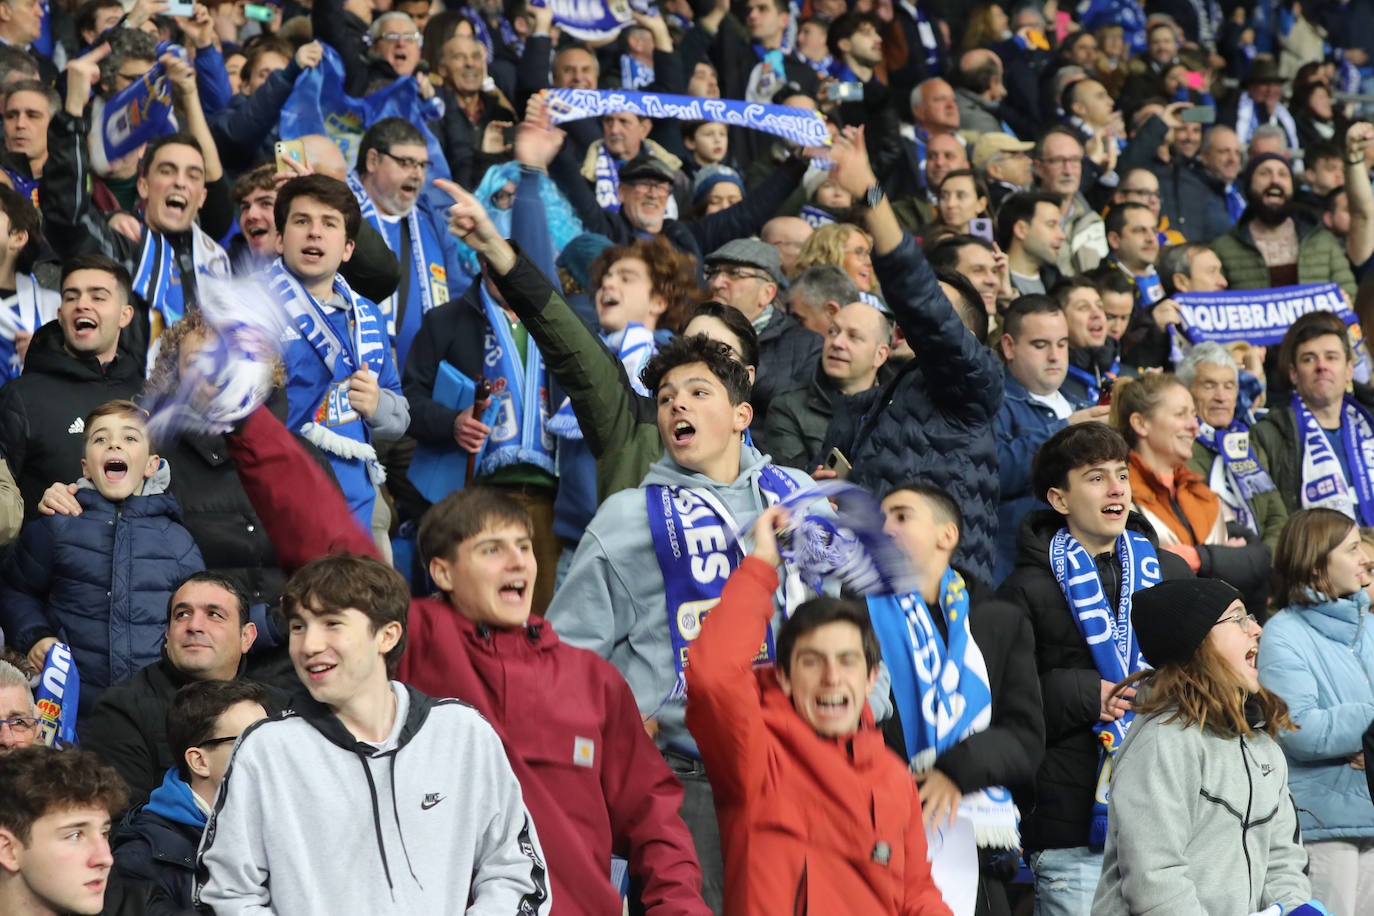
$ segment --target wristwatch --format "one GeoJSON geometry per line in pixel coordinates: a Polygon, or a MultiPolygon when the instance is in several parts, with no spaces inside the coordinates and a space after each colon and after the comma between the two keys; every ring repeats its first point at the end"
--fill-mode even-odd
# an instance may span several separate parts
{"type": "Polygon", "coordinates": [[[868,209],[874,209],[882,200],[884,196],[884,192],[880,183],[876,183],[866,191],[863,201],[863,205],[868,209]]]}

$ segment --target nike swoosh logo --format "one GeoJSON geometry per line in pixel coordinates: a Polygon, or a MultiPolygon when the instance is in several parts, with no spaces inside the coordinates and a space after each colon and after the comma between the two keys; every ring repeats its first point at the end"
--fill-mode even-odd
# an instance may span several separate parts
{"type": "Polygon", "coordinates": [[[427,810],[431,809],[444,800],[444,796],[428,796],[422,801],[421,806],[422,810],[427,810]]]}

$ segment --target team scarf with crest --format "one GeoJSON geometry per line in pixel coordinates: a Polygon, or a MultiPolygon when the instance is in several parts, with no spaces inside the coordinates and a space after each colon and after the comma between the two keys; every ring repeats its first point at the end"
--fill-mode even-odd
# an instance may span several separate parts
{"type": "MultiPolygon", "coordinates": [[[[1132,599],[1136,591],[1153,586],[1161,581],[1160,565],[1153,545],[1142,535],[1127,530],[1118,538],[1115,547],[1115,557],[1121,566],[1121,588],[1117,608],[1111,607],[1092,555],[1063,527],[1052,537],[1049,550],[1051,569],[1066,600],[1079,632],[1087,643],[1100,677],[1113,684],[1146,667],[1130,619],[1132,599]]],[[[1122,717],[1109,723],[1098,722],[1092,727],[1102,744],[1099,762],[1089,846],[1095,850],[1103,849],[1106,840],[1108,791],[1113,763],[1130,727],[1134,713],[1128,710],[1122,717]]]]}
{"type": "Polygon", "coordinates": [[[15,337],[21,332],[33,333],[44,324],[55,318],[60,301],[57,293],[40,287],[32,274],[15,274],[16,290],[14,295],[5,301],[0,301],[0,384],[18,377],[22,370],[22,362],[15,344],[15,337]]]}
{"type": "Polygon", "coordinates": [[[553,437],[547,428],[549,412],[547,383],[542,355],[533,339],[527,339],[525,359],[522,364],[510,322],[506,314],[482,283],[480,293],[489,328],[484,344],[484,365],[491,371],[492,393],[496,416],[479,469],[479,476],[488,475],[501,468],[517,464],[531,464],[550,474],[556,474],[553,437]]]}
{"type": "MultiPolygon", "coordinates": [[[[376,376],[381,375],[389,342],[381,315],[371,308],[362,307],[361,301],[339,274],[334,277],[333,292],[346,301],[351,334],[340,335],[331,321],[327,310],[308,293],[278,258],[268,269],[267,280],[272,295],[284,308],[291,323],[328,369],[336,385],[365,366],[376,376]]],[[[369,429],[359,416],[358,421],[341,427],[356,432],[355,436],[345,435],[313,420],[304,422],[298,432],[325,452],[347,460],[360,459],[367,468],[369,478],[375,486],[385,481],[385,472],[371,443],[369,429]]]]}
{"type": "MultiPolygon", "coordinates": [[[[400,231],[409,234],[412,278],[410,288],[418,292],[421,298],[421,315],[428,313],[436,304],[435,290],[431,288],[431,272],[426,265],[431,264],[424,247],[424,237],[419,224],[418,207],[412,207],[409,212],[401,221],[400,231]]],[[[346,176],[348,185],[358,202],[363,216],[385,239],[390,239],[385,223],[367,192],[354,172],[349,171],[346,176]]],[[[387,301],[376,303],[386,317],[389,335],[394,339],[401,330],[397,322],[401,311],[401,306],[394,293],[387,301]]],[[[438,285],[437,290],[441,296],[447,297],[447,285],[438,285]]]]}
{"type": "MultiPolygon", "coordinates": [[[[602,337],[607,346],[613,350],[624,367],[632,387],[641,395],[649,395],[640,378],[640,373],[647,362],[657,351],[653,332],[636,323],[630,323],[621,331],[602,337]]],[[[548,423],[548,431],[561,439],[580,440],[584,438],[569,398],[565,398],[548,423]]]]}
{"type": "MultiPolygon", "coordinates": [[[[133,291],[149,304],[154,338],[163,330],[181,319],[190,303],[185,294],[186,284],[181,276],[173,246],[164,234],[151,228],[145,228],[132,284],[133,291]]],[[[191,250],[197,278],[205,276],[223,280],[230,278],[231,266],[227,253],[197,225],[191,224],[191,250]]]]}
{"type": "Polygon", "coordinates": [[[1218,496],[1233,510],[1237,523],[1256,533],[1261,533],[1251,504],[1254,496],[1275,490],[1272,479],[1260,464],[1254,452],[1248,427],[1237,418],[1229,426],[1220,430],[1200,421],[1196,440],[1210,452],[1221,459],[1224,469],[1226,486],[1218,491],[1218,496]]]}
{"type": "MultiPolygon", "coordinates": [[[[971,633],[969,623],[970,600],[964,579],[950,567],[941,578],[939,610],[945,619],[948,640],[942,638],[923,596],[915,590],[899,595],[869,595],[867,600],[873,625],[892,679],[893,695],[899,712],[911,769],[918,774],[929,772],[940,754],[969,737],[987,729],[991,722],[992,700],[985,660],[971,633]]],[[[995,786],[966,794],[959,806],[970,817],[979,847],[1019,848],[1018,814],[1005,787],[995,786]]]]}
{"type": "Polygon", "coordinates": [[[1298,394],[1294,392],[1291,400],[1302,450],[1302,477],[1301,504],[1303,508],[1326,507],[1342,512],[1363,525],[1374,525],[1374,417],[1348,393],[1343,399],[1340,438],[1352,479],[1347,483],[1338,457],[1333,450],[1326,434],[1298,394]]]}
{"type": "MultiPolygon", "coordinates": [[[[685,667],[690,646],[700,634],[705,617],[718,602],[726,581],[744,557],[742,532],[732,513],[708,487],[684,487],[652,484],[644,488],[651,535],[658,564],[663,578],[669,629],[677,677],[667,701],[677,701],[686,698],[685,667]]],[[[760,467],[757,485],[767,503],[773,505],[799,489],[799,483],[769,463],[760,467]]],[[[754,664],[767,666],[775,659],[771,628],[754,664]]],[[[792,598],[784,599],[788,614],[794,607],[792,598]]]]}

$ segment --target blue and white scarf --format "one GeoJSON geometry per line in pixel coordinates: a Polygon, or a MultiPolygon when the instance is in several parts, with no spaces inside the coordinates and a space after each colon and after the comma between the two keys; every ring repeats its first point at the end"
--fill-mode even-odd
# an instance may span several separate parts
{"type": "Polygon", "coordinates": [[[554,441],[547,428],[549,413],[547,380],[541,353],[532,338],[528,339],[523,367],[508,317],[483,284],[480,288],[482,303],[489,327],[484,343],[484,365],[488,368],[496,414],[479,469],[480,476],[487,476],[502,468],[517,464],[531,464],[550,474],[555,474],[554,441]]]}
{"type": "MultiPolygon", "coordinates": [[[[185,295],[185,284],[181,278],[173,246],[162,233],[150,228],[145,228],[132,286],[134,292],[149,304],[153,338],[182,318],[188,305],[185,295]]],[[[231,276],[231,265],[227,253],[197,225],[193,224],[191,246],[197,277],[204,276],[225,280],[231,276]]]]}
{"type": "MultiPolygon", "coordinates": [[[[1140,651],[1130,619],[1132,596],[1139,590],[1150,587],[1161,581],[1160,567],[1153,545],[1141,535],[1126,530],[1117,540],[1114,551],[1122,570],[1120,597],[1116,610],[1111,609],[1092,555],[1063,528],[1055,534],[1050,543],[1049,556],[1052,570],[1080,633],[1088,645],[1101,679],[1114,683],[1147,666],[1140,651]]],[[[1102,744],[1090,838],[1091,849],[1103,849],[1106,840],[1108,791],[1113,762],[1128,732],[1134,713],[1128,710],[1121,718],[1109,723],[1098,722],[1092,727],[1102,744]]]]}
{"type": "Polygon", "coordinates": [[[918,8],[908,0],[900,0],[900,6],[912,19],[916,24],[918,37],[925,52],[925,68],[927,77],[941,75],[941,69],[938,51],[938,43],[933,25],[928,17],[918,8]]]}
{"type": "Polygon", "coordinates": [[[781,49],[768,50],[758,43],[753,43],[752,48],[759,62],[752,70],[746,85],[745,100],[750,102],[769,103],[773,101],[773,97],[786,81],[786,74],[784,53],[781,49]]]}
{"type": "Polygon", "coordinates": [[[12,380],[21,374],[22,363],[15,345],[15,336],[21,332],[32,333],[56,316],[60,301],[59,295],[54,291],[40,287],[32,274],[16,274],[16,293],[7,303],[0,301],[0,383],[12,380]]]}
{"type": "MultiPolygon", "coordinates": [[[[867,598],[871,618],[892,680],[893,694],[899,713],[911,769],[919,775],[931,770],[940,754],[974,734],[984,731],[991,725],[992,700],[985,660],[969,629],[970,602],[964,579],[951,568],[946,570],[940,583],[940,608],[946,624],[949,641],[943,640],[923,597],[916,590],[902,595],[871,595],[867,598]]],[[[994,786],[966,794],[959,804],[973,824],[978,846],[1005,849],[1019,848],[1018,813],[1006,788],[994,786]]]]}
{"type": "Polygon", "coordinates": [[[1249,428],[1239,420],[1234,420],[1229,427],[1219,430],[1199,420],[1199,433],[1195,439],[1214,455],[1219,457],[1225,474],[1225,486],[1213,488],[1234,514],[1237,523],[1256,533],[1261,534],[1251,503],[1254,496],[1275,490],[1275,484],[1259,462],[1252,447],[1249,428]]]}
{"type": "MultiPolygon", "coordinates": [[[[1253,98],[1246,92],[1241,95],[1238,105],[1236,127],[1236,132],[1242,144],[1248,144],[1253,132],[1261,123],[1258,119],[1253,98]]],[[[1292,115],[1282,103],[1276,103],[1270,120],[1278,123],[1284,130],[1288,140],[1288,148],[1293,151],[1300,148],[1296,125],[1292,115]]]]}
{"type": "Polygon", "coordinates": [[[1102,382],[1109,379],[1114,380],[1118,376],[1120,369],[1120,362],[1119,357],[1113,361],[1112,366],[1104,373],[1097,375],[1079,367],[1071,364],[1066,369],[1067,375],[1085,384],[1085,400],[1090,404],[1096,405],[1099,401],[1102,391],[1102,382]]]}
{"type": "MultiPolygon", "coordinates": [[[[732,514],[707,487],[680,487],[650,484],[644,488],[651,535],[664,584],[669,629],[677,677],[667,701],[683,700],[686,696],[685,666],[690,645],[700,634],[705,617],[718,602],[725,583],[744,556],[742,533],[732,514]]],[[[759,470],[758,487],[771,506],[800,488],[798,483],[768,463],[759,470]]],[[[767,665],[776,659],[771,628],[754,664],[767,665]]],[[[794,608],[790,604],[784,609],[788,614],[794,608]]]]}
{"type": "Polygon", "coordinates": [[[1342,512],[1364,525],[1374,525],[1374,417],[1348,393],[1343,399],[1340,437],[1353,481],[1347,482],[1338,457],[1333,451],[1326,434],[1298,394],[1294,391],[1291,401],[1302,451],[1302,475],[1301,504],[1303,508],[1326,507],[1342,512]]]}
{"type": "MultiPolygon", "coordinates": [[[[633,389],[639,394],[648,396],[648,392],[640,378],[640,373],[647,362],[658,351],[653,331],[632,322],[620,331],[603,338],[608,347],[613,350],[624,367],[633,389]]],[[[546,426],[551,434],[563,439],[583,440],[583,434],[569,398],[565,398],[546,426]]]]}
{"type": "Polygon", "coordinates": [[[655,71],[653,67],[644,64],[630,55],[623,53],[620,57],[620,71],[622,88],[633,91],[637,91],[653,83],[655,78],[655,71]]]}
{"type": "Polygon", "coordinates": [[[827,211],[811,204],[806,204],[801,209],[798,215],[814,229],[818,229],[826,225],[838,222],[837,218],[827,211]]]}
{"type": "Polygon", "coordinates": [[[689,121],[709,121],[766,132],[805,147],[832,145],[825,119],[818,112],[772,104],[753,103],[735,99],[714,99],[655,93],[638,93],[619,90],[551,89],[543,91],[553,123],[558,124],[620,112],[628,112],[644,118],[689,121]]]}
{"type": "Polygon", "coordinates": [[[1234,224],[1239,221],[1248,204],[1243,192],[1232,182],[1225,187],[1225,200],[1230,221],[1234,224]]]}
{"type": "MultiPolygon", "coordinates": [[[[325,309],[308,293],[278,258],[267,270],[267,282],[273,298],[283,306],[292,325],[318,356],[334,380],[327,396],[330,417],[345,418],[351,410],[347,405],[347,390],[339,381],[366,366],[376,377],[381,375],[389,342],[381,316],[370,308],[362,307],[361,301],[339,274],[334,277],[333,292],[346,301],[352,336],[339,336],[325,309]]],[[[309,420],[302,424],[298,432],[323,451],[346,460],[358,459],[365,463],[371,483],[379,486],[385,479],[385,473],[371,444],[369,426],[358,417],[360,438],[353,438],[330,429],[328,425],[309,420]]]]}
{"type": "MultiPolygon", "coordinates": [[[[441,258],[437,275],[429,269],[430,260],[425,251],[422,231],[420,227],[417,207],[412,207],[401,221],[400,231],[408,233],[410,238],[412,282],[410,289],[419,292],[422,316],[437,305],[448,301],[447,275],[441,258]]],[[[387,228],[381,215],[355,173],[350,171],[346,176],[347,183],[358,202],[363,216],[384,238],[389,239],[387,228]]],[[[400,331],[397,321],[401,305],[394,294],[377,305],[387,321],[388,335],[394,340],[400,331]]]]}
{"type": "Polygon", "coordinates": [[[598,205],[604,210],[611,212],[619,212],[620,206],[618,194],[619,182],[619,166],[606,148],[604,142],[597,147],[594,164],[594,191],[598,205]]]}

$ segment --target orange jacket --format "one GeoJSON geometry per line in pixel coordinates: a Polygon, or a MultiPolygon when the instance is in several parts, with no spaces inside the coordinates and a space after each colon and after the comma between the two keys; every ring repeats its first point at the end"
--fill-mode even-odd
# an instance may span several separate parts
{"type": "Polygon", "coordinates": [[[1187,521],[1187,526],[1181,521],[1170,500],[1170,491],[1144,463],[1137,452],[1132,451],[1128,462],[1133,501],[1156,529],[1161,545],[1178,544],[1197,546],[1208,544],[1225,544],[1226,530],[1221,514],[1219,497],[1210,489],[1203,478],[1185,465],[1180,464],[1174,471],[1174,492],[1177,503],[1187,521]]]}
{"type": "Polygon", "coordinates": [[[692,647],[688,667],[687,723],[698,744],[713,788],[725,863],[725,913],[729,916],[774,916],[778,914],[944,916],[950,912],[931,877],[917,788],[907,766],[885,744],[866,708],[859,731],[843,743],[821,737],[798,715],[770,669],[753,672],[751,662],[763,641],[773,613],[772,596],[778,585],[777,573],[764,562],[749,556],[731,577],[692,647]]]}

